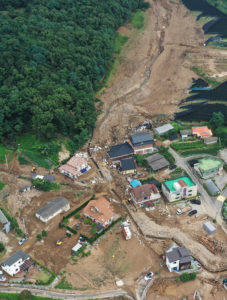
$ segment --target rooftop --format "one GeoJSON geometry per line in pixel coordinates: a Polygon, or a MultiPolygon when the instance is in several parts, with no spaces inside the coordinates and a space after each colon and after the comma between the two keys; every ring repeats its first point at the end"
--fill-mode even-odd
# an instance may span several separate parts
{"type": "Polygon", "coordinates": [[[134,170],[136,169],[136,165],[133,158],[129,158],[121,160],[121,170],[124,171],[130,170],[134,170]]]}
{"type": "Polygon", "coordinates": [[[62,197],[57,197],[57,198],[50,202],[49,202],[44,206],[37,211],[36,214],[40,215],[43,219],[46,219],[53,215],[53,214],[61,209],[62,209],[70,203],[64,198],[62,197]]]}
{"type": "Polygon", "coordinates": [[[140,200],[145,198],[146,196],[149,201],[149,199],[151,194],[159,194],[159,192],[157,188],[154,184],[145,184],[141,186],[138,186],[132,189],[132,193],[134,196],[136,202],[139,202],[140,200]]]}
{"type": "Polygon", "coordinates": [[[209,157],[205,157],[198,160],[200,162],[196,165],[201,171],[206,172],[210,171],[214,169],[218,169],[222,167],[223,165],[223,161],[221,159],[209,157]]]}
{"type": "Polygon", "coordinates": [[[212,135],[212,131],[206,126],[203,126],[199,127],[192,127],[192,131],[193,135],[197,135],[199,137],[211,137],[212,135]]]}
{"type": "Polygon", "coordinates": [[[91,217],[102,224],[103,224],[115,215],[110,203],[106,198],[102,197],[96,200],[91,200],[86,206],[83,210],[83,213],[91,217]]]}
{"type": "Polygon", "coordinates": [[[214,182],[210,179],[208,180],[204,183],[204,184],[211,195],[213,195],[213,196],[218,194],[220,192],[218,188],[214,182]]]}
{"type": "Polygon", "coordinates": [[[146,158],[147,161],[149,165],[153,170],[154,171],[156,171],[166,167],[169,166],[169,162],[167,161],[165,157],[158,153],[154,154],[146,158]]]}
{"type": "Polygon", "coordinates": [[[4,224],[8,223],[8,220],[2,211],[1,209],[0,212],[0,223],[4,224]]]}
{"type": "Polygon", "coordinates": [[[191,257],[189,252],[186,248],[182,247],[176,247],[175,249],[174,247],[172,251],[166,252],[166,256],[168,259],[170,263],[180,260],[182,262],[184,262],[191,261],[191,257]]]}
{"type": "Polygon", "coordinates": [[[126,155],[131,154],[135,153],[134,152],[133,148],[126,142],[126,143],[121,144],[112,146],[108,152],[109,157],[112,158],[113,158],[126,155]]]}
{"type": "Polygon", "coordinates": [[[193,186],[195,185],[193,181],[192,181],[190,177],[182,176],[184,177],[177,178],[170,180],[165,181],[164,183],[169,190],[173,192],[177,192],[177,190],[175,188],[175,183],[180,182],[181,182],[181,187],[182,185],[182,181],[189,187],[193,186]]]}
{"type": "Polygon", "coordinates": [[[133,145],[134,144],[140,144],[140,145],[149,143],[153,143],[153,137],[151,133],[144,132],[141,132],[137,133],[133,135],[131,135],[130,139],[133,145]]]}
{"type": "Polygon", "coordinates": [[[180,130],[180,134],[183,135],[191,135],[192,133],[192,129],[183,129],[185,130],[180,130]]]}
{"type": "Polygon", "coordinates": [[[136,179],[131,181],[130,180],[130,185],[134,188],[138,186],[141,186],[142,185],[140,181],[136,179]]]}
{"type": "Polygon", "coordinates": [[[160,135],[165,133],[169,131],[170,130],[174,129],[174,127],[170,124],[165,124],[165,125],[158,127],[154,129],[157,134],[160,135]]]}
{"type": "Polygon", "coordinates": [[[21,251],[18,251],[11,256],[5,260],[1,263],[1,266],[5,265],[10,266],[12,265],[20,259],[24,260],[23,261],[29,258],[29,257],[25,252],[21,251]]]}

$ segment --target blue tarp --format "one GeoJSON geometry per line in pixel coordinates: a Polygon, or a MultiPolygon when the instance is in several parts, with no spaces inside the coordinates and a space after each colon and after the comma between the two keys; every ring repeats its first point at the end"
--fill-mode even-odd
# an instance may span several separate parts
{"type": "Polygon", "coordinates": [[[132,180],[130,183],[130,185],[134,188],[137,186],[141,186],[142,185],[140,181],[138,180],[132,180]]]}
{"type": "Polygon", "coordinates": [[[84,173],[88,170],[85,168],[81,170],[81,173],[84,173]]]}

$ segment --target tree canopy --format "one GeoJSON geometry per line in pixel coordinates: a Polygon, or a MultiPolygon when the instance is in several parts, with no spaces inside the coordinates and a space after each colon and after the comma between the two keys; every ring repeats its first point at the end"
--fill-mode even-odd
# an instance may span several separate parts
{"type": "Polygon", "coordinates": [[[97,114],[95,107],[95,92],[108,67],[113,54],[115,30],[126,20],[131,16],[132,11],[138,8],[145,8],[144,0],[107,0],[103,1],[89,0],[0,0],[0,33],[1,37],[0,52],[0,141],[5,137],[12,138],[26,130],[31,130],[41,137],[51,139],[59,133],[70,136],[77,147],[82,145],[90,136],[94,127],[97,114]]]}

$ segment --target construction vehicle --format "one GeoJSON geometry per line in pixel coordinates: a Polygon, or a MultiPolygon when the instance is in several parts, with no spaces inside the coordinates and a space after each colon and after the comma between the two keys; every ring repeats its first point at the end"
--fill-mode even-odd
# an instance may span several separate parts
{"type": "Polygon", "coordinates": [[[179,215],[183,214],[192,210],[192,207],[191,206],[187,206],[181,209],[182,208],[179,208],[177,209],[176,214],[179,215]]]}
{"type": "Polygon", "coordinates": [[[66,236],[66,234],[64,234],[61,238],[57,240],[56,244],[59,246],[62,245],[63,241],[63,240],[66,236]]]}
{"type": "Polygon", "coordinates": [[[34,173],[38,170],[37,169],[36,167],[32,167],[32,173],[34,173]]]}

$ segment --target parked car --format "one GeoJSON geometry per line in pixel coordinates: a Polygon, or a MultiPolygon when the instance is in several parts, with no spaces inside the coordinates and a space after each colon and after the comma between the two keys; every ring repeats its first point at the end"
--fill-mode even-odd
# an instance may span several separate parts
{"type": "Polygon", "coordinates": [[[152,279],[153,275],[154,275],[153,272],[149,272],[149,273],[145,275],[144,279],[147,281],[151,279],[152,279]]]}
{"type": "Polygon", "coordinates": [[[178,167],[175,165],[170,165],[169,168],[171,170],[175,169],[176,168],[178,167]]]}
{"type": "Polygon", "coordinates": [[[188,215],[188,216],[192,216],[196,214],[197,214],[197,210],[193,210],[189,212],[188,215]]]}
{"type": "Polygon", "coordinates": [[[227,291],[227,278],[226,278],[222,280],[223,286],[227,291]]]}
{"type": "Polygon", "coordinates": [[[19,245],[23,245],[25,241],[26,242],[28,239],[27,235],[26,237],[22,238],[18,243],[19,245]]]}
{"type": "Polygon", "coordinates": [[[201,205],[201,200],[193,199],[189,201],[193,204],[200,205],[201,205]]]}

